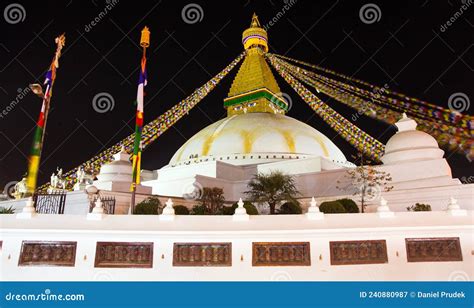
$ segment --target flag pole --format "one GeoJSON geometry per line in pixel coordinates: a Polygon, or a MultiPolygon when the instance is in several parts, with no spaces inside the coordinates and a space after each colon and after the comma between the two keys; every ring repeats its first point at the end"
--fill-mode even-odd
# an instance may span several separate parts
{"type": "Polygon", "coordinates": [[[135,136],[133,152],[132,166],[133,174],[132,172],[131,197],[131,213],[133,216],[135,205],[136,191],[137,187],[140,183],[142,142],[141,138],[144,118],[144,88],[147,84],[146,61],[146,48],[148,48],[150,43],[150,30],[145,26],[141,33],[140,45],[143,49],[143,53],[141,63],[139,81],[137,93],[137,102],[135,136]]]}
{"type": "Polygon", "coordinates": [[[35,84],[30,85],[31,91],[43,99],[41,110],[38,118],[31,150],[28,162],[28,170],[26,183],[28,195],[33,195],[36,189],[37,179],[40,162],[40,159],[44,141],[46,125],[49,112],[53,86],[56,78],[56,70],[59,66],[59,59],[61,55],[61,51],[65,44],[65,35],[64,33],[55,39],[56,46],[56,52],[49,69],[46,74],[46,78],[44,83],[46,86],[44,93],[41,85],[35,84]]]}

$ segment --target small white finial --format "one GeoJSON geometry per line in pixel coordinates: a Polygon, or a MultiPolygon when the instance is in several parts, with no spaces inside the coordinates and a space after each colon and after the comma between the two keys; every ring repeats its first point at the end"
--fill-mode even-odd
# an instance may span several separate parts
{"type": "Polygon", "coordinates": [[[397,126],[398,132],[408,131],[412,130],[416,130],[417,124],[414,120],[408,117],[406,113],[403,113],[402,115],[402,119],[401,119],[394,124],[397,126]]]}
{"type": "Polygon", "coordinates": [[[32,197],[29,197],[24,208],[23,207],[22,212],[21,212],[16,215],[16,218],[21,219],[30,219],[36,216],[37,214],[36,210],[34,206],[34,202],[32,197]]]}
{"type": "Polygon", "coordinates": [[[104,211],[103,204],[100,198],[100,196],[94,203],[95,205],[91,212],[87,214],[87,219],[90,220],[102,220],[106,215],[104,211]]]}
{"type": "Polygon", "coordinates": [[[321,213],[318,206],[317,207],[317,202],[313,196],[311,200],[310,205],[306,214],[306,217],[311,220],[316,220],[323,219],[324,217],[324,213],[321,213]]]}
{"type": "Polygon", "coordinates": [[[241,197],[237,203],[238,207],[236,208],[233,216],[233,220],[238,221],[245,221],[249,220],[249,216],[244,206],[244,203],[241,197]]]}
{"type": "Polygon", "coordinates": [[[394,216],[394,212],[391,211],[388,205],[388,204],[387,200],[383,197],[381,197],[379,206],[377,208],[377,214],[382,218],[392,217],[394,216]]]}
{"type": "Polygon", "coordinates": [[[450,214],[453,216],[465,216],[467,215],[467,211],[463,209],[461,209],[455,198],[451,196],[446,210],[448,214],[450,214]]]}
{"type": "Polygon", "coordinates": [[[161,215],[159,215],[160,220],[174,220],[175,216],[175,211],[173,207],[173,203],[170,197],[165,204],[166,204],[165,208],[163,210],[161,215]]]}

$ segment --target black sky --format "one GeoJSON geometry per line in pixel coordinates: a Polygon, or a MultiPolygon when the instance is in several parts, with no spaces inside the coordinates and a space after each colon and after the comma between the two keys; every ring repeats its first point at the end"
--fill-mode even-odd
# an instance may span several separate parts
{"type": "MultiPolygon", "coordinates": [[[[256,12],[264,25],[282,9],[283,1],[133,1],[119,0],[115,7],[86,33],[86,26],[104,10],[105,1],[9,1],[1,0],[2,13],[9,4],[18,3],[24,7],[26,14],[22,22],[11,24],[1,15],[0,56],[0,109],[5,109],[17,96],[17,91],[34,82],[44,82],[43,72],[47,69],[55,49],[54,37],[66,31],[67,43],[61,59],[54,91],[41,167],[40,184],[58,167],[69,170],[130,134],[134,124],[134,105],[141,52],[138,45],[141,29],[147,24],[152,32],[148,61],[148,82],[145,113],[146,122],[151,121],[203,84],[235,58],[242,50],[241,33],[249,24],[252,13],[256,12]],[[92,101],[95,95],[102,92],[110,94],[116,102],[113,110],[102,114],[93,110],[92,101]],[[200,22],[189,24],[183,21],[181,11],[189,2],[201,6],[204,14],[200,22]]],[[[473,101],[473,6],[443,32],[439,29],[462,5],[461,0],[437,1],[375,1],[382,13],[380,21],[372,24],[364,24],[359,17],[359,10],[367,1],[329,1],[299,0],[269,31],[271,51],[330,68],[378,85],[388,84],[391,89],[446,107],[448,99],[453,93],[462,92],[473,101]]],[[[0,120],[0,185],[19,180],[26,169],[33,129],[42,102],[30,93],[0,120]]],[[[142,168],[157,169],[166,164],[178,147],[202,128],[225,116],[222,105],[236,70],[187,116],[169,130],[144,152],[142,168]]],[[[353,149],[311,111],[282,79],[277,77],[282,92],[289,93],[294,103],[289,115],[309,124],[329,137],[350,157],[353,149]]],[[[456,177],[467,179],[472,175],[472,165],[465,156],[447,151],[446,155],[456,177]]],[[[385,143],[395,130],[380,122],[364,118],[356,124],[385,143]]],[[[333,101],[327,103],[350,119],[354,111],[333,101]]]]}

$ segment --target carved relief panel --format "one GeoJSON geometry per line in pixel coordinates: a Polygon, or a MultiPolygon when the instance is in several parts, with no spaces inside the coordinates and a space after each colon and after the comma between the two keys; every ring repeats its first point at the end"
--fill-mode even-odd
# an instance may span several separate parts
{"type": "Polygon", "coordinates": [[[330,251],[331,265],[340,265],[363,264],[372,264],[387,263],[388,261],[386,244],[386,240],[363,240],[359,241],[334,241],[330,242],[330,251]]]}
{"type": "Polygon", "coordinates": [[[407,262],[428,262],[451,261],[462,261],[462,254],[459,237],[455,237],[451,238],[406,238],[407,262]]]}
{"type": "Polygon", "coordinates": [[[97,242],[96,248],[95,267],[109,267],[130,268],[134,268],[138,267],[143,268],[151,268],[153,265],[153,242],[97,242]]]}
{"type": "Polygon", "coordinates": [[[59,241],[23,241],[20,253],[19,266],[74,266],[75,264],[76,250],[77,242],[59,241]]]}
{"type": "Polygon", "coordinates": [[[232,266],[232,243],[174,243],[173,252],[173,266],[232,266]]]}
{"type": "Polygon", "coordinates": [[[310,252],[310,242],[254,242],[252,248],[253,252],[252,263],[253,266],[307,266],[311,265],[310,252]]]}

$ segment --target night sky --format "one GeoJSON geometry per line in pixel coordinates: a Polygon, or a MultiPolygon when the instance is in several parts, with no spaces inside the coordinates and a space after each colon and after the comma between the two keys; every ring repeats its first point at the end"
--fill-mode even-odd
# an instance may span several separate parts
{"type": "MultiPolygon", "coordinates": [[[[151,29],[151,46],[148,51],[148,84],[146,91],[145,122],[151,121],[202,85],[234,59],[242,51],[241,32],[250,25],[251,14],[255,11],[264,25],[282,9],[284,1],[131,1],[121,0],[94,26],[89,25],[104,9],[106,1],[19,1],[1,0],[2,14],[10,4],[19,4],[25,9],[21,20],[8,23],[4,13],[0,17],[0,109],[4,110],[18,95],[18,91],[35,82],[42,83],[55,49],[54,38],[65,31],[67,39],[57,74],[40,170],[39,184],[44,183],[58,165],[67,171],[132,133],[134,126],[135,101],[141,50],[139,46],[140,30],[146,25],[151,29]],[[92,101],[98,93],[108,93],[114,100],[114,109],[104,113],[95,112],[92,101]],[[202,19],[191,25],[182,19],[182,9],[191,2],[202,7],[202,19]]],[[[474,5],[443,32],[440,28],[461,8],[461,0],[435,1],[372,1],[380,8],[381,16],[378,22],[366,24],[360,20],[359,11],[366,1],[330,1],[298,0],[269,31],[270,51],[330,68],[377,85],[389,84],[390,89],[445,107],[451,94],[460,92],[474,100],[473,75],[473,45],[474,5]]],[[[30,93],[0,119],[0,185],[19,180],[26,171],[28,153],[32,142],[34,125],[41,106],[41,99],[30,93]]],[[[191,112],[144,151],[142,168],[151,170],[162,167],[185,141],[206,126],[224,117],[223,103],[237,70],[232,73],[191,112]]],[[[329,137],[350,158],[355,151],[322,121],[275,72],[281,91],[290,95],[293,105],[288,115],[311,125],[329,137]]],[[[381,122],[364,118],[356,122],[358,126],[384,143],[396,130],[381,122]]],[[[466,180],[472,175],[472,165],[466,157],[447,151],[446,155],[456,177],[466,180]]],[[[350,119],[354,111],[343,105],[328,99],[328,104],[350,119]]]]}

